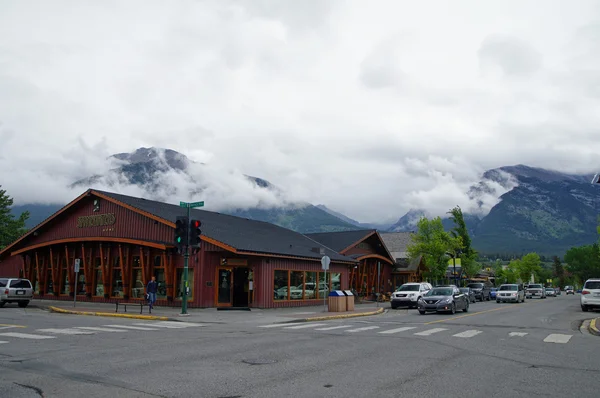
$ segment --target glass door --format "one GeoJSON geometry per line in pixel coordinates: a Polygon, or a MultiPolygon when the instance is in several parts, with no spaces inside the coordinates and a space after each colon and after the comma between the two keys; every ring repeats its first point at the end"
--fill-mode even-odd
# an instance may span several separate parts
{"type": "Polygon", "coordinates": [[[224,268],[217,268],[217,306],[232,306],[232,278],[233,274],[232,269],[224,268]]]}

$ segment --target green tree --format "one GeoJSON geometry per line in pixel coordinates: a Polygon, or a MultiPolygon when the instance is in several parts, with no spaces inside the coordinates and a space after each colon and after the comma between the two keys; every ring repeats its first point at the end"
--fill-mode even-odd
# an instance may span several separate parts
{"type": "Polygon", "coordinates": [[[445,231],[440,216],[430,220],[426,218],[421,218],[417,224],[418,229],[416,233],[411,236],[412,242],[408,245],[407,250],[411,262],[421,256],[423,256],[428,271],[427,274],[433,281],[438,281],[444,278],[448,268],[449,252],[454,253],[461,244],[460,239],[454,238],[445,231]]]}
{"type": "Polygon", "coordinates": [[[468,279],[474,277],[481,269],[481,265],[476,261],[478,254],[471,246],[472,241],[467,228],[461,208],[457,206],[446,213],[450,214],[450,218],[453,222],[455,226],[450,232],[451,236],[456,242],[460,242],[459,251],[460,249],[461,267],[468,279]]]}
{"type": "Polygon", "coordinates": [[[553,260],[553,279],[556,279],[556,283],[560,286],[564,286],[566,285],[565,280],[565,270],[563,265],[559,257],[554,255],[553,260]]]}
{"type": "Polygon", "coordinates": [[[504,278],[504,283],[516,283],[519,278],[519,271],[521,267],[521,261],[517,259],[513,259],[515,260],[511,260],[506,269],[502,269],[501,274],[504,278]]]}
{"type": "Polygon", "coordinates": [[[570,248],[565,255],[564,259],[567,264],[567,270],[574,276],[576,280],[583,282],[589,278],[597,276],[600,272],[600,248],[598,244],[570,248]]]}
{"type": "Polygon", "coordinates": [[[517,271],[518,276],[524,283],[530,280],[532,275],[538,280],[542,271],[540,256],[536,253],[528,253],[520,259],[519,264],[517,271]]]}
{"type": "Polygon", "coordinates": [[[14,241],[26,232],[25,223],[29,216],[30,215],[28,211],[24,212],[16,219],[12,213],[10,208],[13,204],[13,199],[6,194],[6,190],[0,189],[0,250],[1,250],[14,241]]]}

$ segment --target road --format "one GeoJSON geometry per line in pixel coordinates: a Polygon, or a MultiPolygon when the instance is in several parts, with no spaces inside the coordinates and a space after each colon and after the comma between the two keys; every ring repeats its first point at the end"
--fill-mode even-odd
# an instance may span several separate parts
{"type": "Polygon", "coordinates": [[[390,310],[380,316],[295,324],[262,325],[169,323],[129,319],[53,314],[35,309],[22,309],[6,306],[0,312],[0,397],[285,397],[289,396],[322,397],[405,397],[418,395],[424,397],[495,397],[549,395],[558,396],[597,396],[600,371],[600,338],[580,331],[581,321],[599,314],[580,312],[578,296],[561,296],[555,298],[527,300],[524,304],[498,304],[493,301],[472,304],[468,313],[419,315],[415,310],[390,310]]]}

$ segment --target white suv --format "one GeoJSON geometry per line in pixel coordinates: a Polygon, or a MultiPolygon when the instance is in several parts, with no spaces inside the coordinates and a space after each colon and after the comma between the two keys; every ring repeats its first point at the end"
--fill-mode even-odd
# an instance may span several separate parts
{"type": "Polygon", "coordinates": [[[580,297],[580,302],[582,311],[587,312],[591,308],[600,308],[600,278],[595,278],[593,279],[588,279],[585,283],[582,290],[580,297]]]}
{"type": "Polygon", "coordinates": [[[392,294],[391,299],[391,308],[395,309],[403,306],[416,308],[419,298],[424,295],[430,290],[432,289],[432,285],[428,283],[422,282],[424,283],[406,283],[401,286],[392,294]]]}

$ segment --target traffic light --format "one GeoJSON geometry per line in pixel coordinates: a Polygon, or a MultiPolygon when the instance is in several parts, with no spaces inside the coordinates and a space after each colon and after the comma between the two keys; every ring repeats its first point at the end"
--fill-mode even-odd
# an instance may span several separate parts
{"type": "Polygon", "coordinates": [[[184,250],[188,243],[189,221],[188,217],[182,216],[178,216],[176,220],[175,233],[175,245],[182,254],[184,250]]]}
{"type": "Polygon", "coordinates": [[[190,227],[190,247],[194,248],[195,247],[199,248],[201,244],[201,228],[200,230],[201,224],[202,224],[200,220],[191,220],[190,227]]]}

